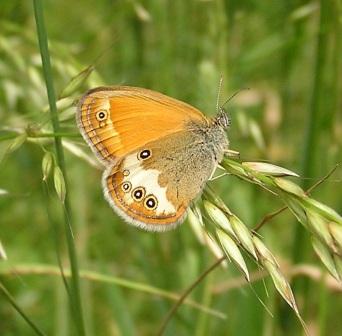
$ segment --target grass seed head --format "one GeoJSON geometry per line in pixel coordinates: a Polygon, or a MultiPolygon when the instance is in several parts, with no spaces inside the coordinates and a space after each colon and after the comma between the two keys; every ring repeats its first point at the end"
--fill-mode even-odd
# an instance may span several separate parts
{"type": "Polygon", "coordinates": [[[290,176],[299,177],[299,175],[289,170],[282,167],[267,163],[261,162],[243,162],[242,165],[258,172],[263,174],[277,177],[290,176]]]}
{"type": "MultiPolygon", "coordinates": [[[[205,235],[205,241],[209,249],[213,254],[215,257],[219,259],[226,255],[225,254],[222,250],[221,246],[217,243],[216,239],[209,233],[207,232],[205,235]]],[[[225,260],[222,265],[227,266],[227,262],[225,260]]]]}
{"type": "Polygon", "coordinates": [[[304,200],[306,207],[309,208],[309,207],[313,208],[318,212],[324,217],[331,221],[335,222],[341,225],[342,225],[342,217],[334,210],[328,206],[311,198],[308,198],[304,200]]]}
{"type": "Polygon", "coordinates": [[[335,268],[340,280],[341,283],[342,281],[342,261],[341,256],[334,254],[336,255],[333,255],[334,262],[335,264],[335,268]]]}
{"type": "Polygon", "coordinates": [[[335,248],[333,239],[330,232],[328,228],[328,223],[326,219],[316,212],[311,210],[312,209],[307,209],[306,212],[308,220],[307,222],[308,226],[308,227],[312,232],[312,233],[329,247],[332,251],[336,250],[335,248]]]}
{"type": "Polygon", "coordinates": [[[3,246],[0,240],[0,260],[7,260],[7,255],[3,246]]]}
{"type": "Polygon", "coordinates": [[[329,230],[333,239],[337,250],[339,255],[342,256],[342,226],[334,222],[330,222],[328,225],[329,230]]]}
{"type": "Polygon", "coordinates": [[[278,263],[274,256],[273,255],[265,245],[258,237],[254,235],[252,238],[253,240],[254,246],[256,250],[260,260],[263,265],[264,261],[267,261],[274,264],[275,266],[279,267],[278,263]]]}
{"type": "Polygon", "coordinates": [[[340,281],[341,281],[342,277],[341,279],[339,272],[336,268],[335,262],[332,253],[328,249],[320,240],[315,237],[311,237],[313,247],[317,255],[330,273],[335,278],[340,281]]]}
{"type": "Polygon", "coordinates": [[[247,280],[248,282],[249,280],[249,273],[246,264],[242,255],[238,247],[234,241],[228,234],[223,231],[219,229],[216,231],[219,240],[223,249],[228,257],[229,258],[233,261],[244,274],[247,280]]]}
{"type": "Polygon", "coordinates": [[[257,253],[256,253],[253,241],[251,232],[250,231],[242,221],[237,217],[233,215],[233,216],[230,217],[230,221],[234,231],[239,240],[244,248],[253,256],[255,260],[258,260],[257,253]]]}
{"type": "Polygon", "coordinates": [[[292,213],[302,225],[304,225],[307,229],[307,219],[306,212],[305,212],[303,204],[296,198],[291,195],[287,194],[283,194],[283,199],[286,204],[292,213]]]}
{"type": "Polygon", "coordinates": [[[42,167],[43,177],[43,181],[46,181],[50,174],[53,167],[54,161],[53,156],[51,152],[46,152],[42,160],[42,167]]]}
{"type": "Polygon", "coordinates": [[[273,263],[268,260],[264,260],[263,264],[266,269],[270,275],[275,286],[278,291],[282,296],[285,300],[297,314],[299,314],[295,299],[292,291],[290,286],[288,282],[284,276],[280,271],[279,267],[273,263]]]}
{"type": "Polygon", "coordinates": [[[275,184],[281,189],[286,192],[300,197],[303,198],[307,197],[303,189],[293,182],[281,177],[275,177],[274,180],[275,184]]]}
{"type": "Polygon", "coordinates": [[[236,236],[231,224],[225,213],[222,211],[212,203],[204,199],[203,204],[204,208],[214,223],[216,225],[231,236],[232,237],[238,240],[237,236],[236,236]]]}
{"type": "Polygon", "coordinates": [[[194,210],[190,208],[188,212],[188,214],[187,218],[190,225],[197,238],[202,245],[206,244],[205,236],[205,232],[203,226],[203,222],[201,214],[194,210]]]}
{"type": "Polygon", "coordinates": [[[54,184],[57,195],[61,202],[64,203],[66,194],[66,187],[64,178],[63,174],[61,170],[57,165],[54,169],[54,184]]]}

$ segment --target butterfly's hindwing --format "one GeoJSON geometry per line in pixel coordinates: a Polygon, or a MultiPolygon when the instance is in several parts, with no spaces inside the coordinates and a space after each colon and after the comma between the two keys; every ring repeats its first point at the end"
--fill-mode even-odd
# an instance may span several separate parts
{"type": "Polygon", "coordinates": [[[161,186],[159,180],[161,172],[155,169],[145,169],[141,164],[137,158],[137,153],[133,153],[124,158],[120,164],[106,170],[103,177],[103,185],[105,192],[105,197],[113,208],[126,220],[132,224],[149,230],[160,231],[172,228],[175,225],[181,220],[185,214],[186,206],[179,204],[175,204],[167,197],[167,186],[161,186]]]}
{"type": "Polygon", "coordinates": [[[202,137],[190,131],[184,131],[167,136],[157,141],[151,142],[126,156],[119,164],[107,170],[104,175],[103,183],[107,200],[125,219],[136,225],[150,230],[157,231],[170,229],[182,220],[190,203],[199,195],[206,182],[216,167],[215,155],[209,147],[203,144],[201,148],[202,137]]]}

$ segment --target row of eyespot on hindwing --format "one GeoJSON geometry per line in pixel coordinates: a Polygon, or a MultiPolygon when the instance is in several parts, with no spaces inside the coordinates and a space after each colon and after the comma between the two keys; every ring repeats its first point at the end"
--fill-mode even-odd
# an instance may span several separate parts
{"type": "MultiPolygon", "coordinates": [[[[143,201],[144,206],[149,210],[154,210],[157,208],[158,202],[155,196],[151,194],[150,194],[145,197],[146,192],[144,187],[139,186],[141,187],[137,187],[132,190],[131,195],[134,201],[139,202],[143,201]]],[[[124,182],[123,182],[121,186],[123,191],[127,193],[131,191],[132,187],[131,183],[128,181],[124,182]]]]}
{"type": "MultiPolygon", "coordinates": [[[[143,201],[144,206],[149,210],[154,210],[157,208],[158,202],[155,196],[151,194],[145,197],[146,192],[144,187],[135,187],[131,194],[134,201],[139,202],[143,201]]],[[[144,160],[148,159],[151,155],[151,151],[147,149],[145,149],[138,153],[138,159],[143,160],[144,160]]],[[[122,183],[122,190],[126,193],[130,192],[132,188],[131,182],[127,181],[122,183]]]]}

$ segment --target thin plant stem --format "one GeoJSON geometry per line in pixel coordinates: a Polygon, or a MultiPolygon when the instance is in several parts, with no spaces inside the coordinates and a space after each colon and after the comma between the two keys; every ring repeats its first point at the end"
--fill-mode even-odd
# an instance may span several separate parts
{"type": "Polygon", "coordinates": [[[71,295],[70,290],[64,271],[62,263],[62,259],[60,249],[60,245],[58,229],[57,224],[53,219],[52,216],[49,206],[48,201],[50,197],[49,188],[47,181],[43,181],[43,193],[44,199],[46,203],[47,215],[50,225],[51,223],[52,230],[51,234],[55,244],[55,248],[57,261],[63,283],[68,294],[69,295],[71,295]]]}
{"type": "MultiPolygon", "coordinates": [[[[56,97],[53,83],[53,79],[48,46],[48,40],[44,20],[42,1],[40,0],[33,0],[33,4],[39,45],[41,56],[44,76],[45,80],[50,110],[52,124],[54,133],[59,133],[60,129],[56,103],[56,97]]],[[[79,335],[85,335],[85,331],[83,314],[80,291],[80,282],[79,273],[76,250],[71,224],[71,212],[69,200],[67,192],[63,208],[64,216],[65,231],[72,276],[71,279],[71,303],[73,306],[75,324],[79,335]]],[[[62,172],[67,186],[67,179],[63,149],[60,137],[54,137],[57,163],[62,172]]]]}
{"type": "Polygon", "coordinates": [[[15,300],[9,292],[1,282],[0,284],[0,291],[4,297],[8,300],[13,307],[22,317],[28,324],[36,334],[42,336],[46,335],[45,333],[41,331],[38,327],[24,312],[15,301],[15,300]]]}
{"type": "Polygon", "coordinates": [[[225,260],[226,260],[226,256],[222,256],[224,257],[219,258],[196,279],[183,293],[179,299],[171,308],[165,317],[161,325],[157,334],[158,336],[162,336],[164,333],[169,322],[180,306],[186,298],[197,286],[203,279],[215,269],[225,260]]]}
{"type": "Polygon", "coordinates": [[[319,335],[325,335],[326,333],[327,321],[329,308],[328,305],[328,295],[329,297],[328,289],[325,282],[326,273],[325,271],[322,275],[319,288],[320,295],[319,306],[319,320],[318,318],[319,324],[319,335]]]}
{"type": "MultiPolygon", "coordinates": [[[[198,316],[196,323],[196,327],[194,331],[194,335],[196,336],[200,336],[207,335],[208,333],[208,326],[210,322],[210,320],[207,314],[200,313],[198,316]]],[[[204,281],[204,285],[201,302],[207,306],[210,306],[210,304],[212,300],[213,294],[212,292],[213,276],[209,273],[205,282],[204,281]]]]}
{"type": "MultiPolygon", "coordinates": [[[[179,294],[172,292],[146,284],[123,278],[87,270],[80,270],[80,275],[82,279],[101,284],[101,286],[106,284],[120,286],[120,287],[162,298],[173,301],[178,301],[181,297],[179,294]]],[[[9,275],[14,273],[19,276],[30,275],[37,275],[60,276],[60,269],[54,265],[36,264],[13,264],[8,267],[7,265],[0,266],[0,275],[9,275]]],[[[226,319],[226,315],[220,311],[211,308],[190,299],[187,299],[182,302],[190,307],[221,319],[226,319]]],[[[68,279],[70,276],[70,271],[68,268],[64,268],[64,276],[68,279]]]]}

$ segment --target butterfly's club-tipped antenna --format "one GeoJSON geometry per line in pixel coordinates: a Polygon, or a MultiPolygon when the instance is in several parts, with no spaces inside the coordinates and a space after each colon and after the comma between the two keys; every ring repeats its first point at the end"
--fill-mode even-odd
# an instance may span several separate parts
{"type": "Polygon", "coordinates": [[[217,98],[216,105],[216,110],[217,114],[219,111],[219,107],[220,109],[219,105],[220,95],[222,87],[223,81],[223,77],[221,74],[218,88],[217,98]]]}

